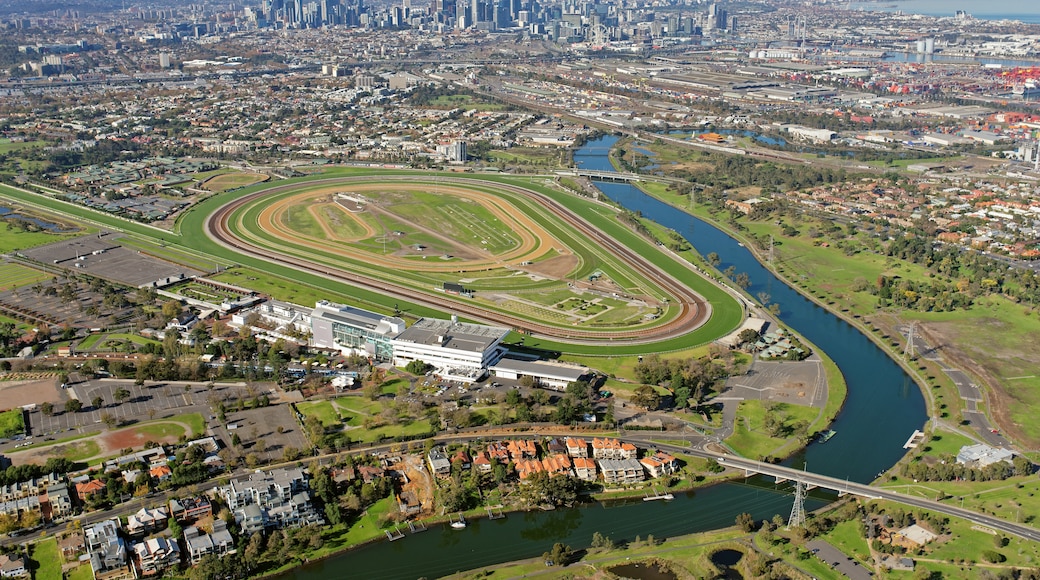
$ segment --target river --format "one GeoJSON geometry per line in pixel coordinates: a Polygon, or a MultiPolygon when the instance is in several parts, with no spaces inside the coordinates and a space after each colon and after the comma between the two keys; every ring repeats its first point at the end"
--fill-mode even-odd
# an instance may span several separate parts
{"type": "MultiPolygon", "coordinates": [[[[662,538],[730,526],[739,512],[749,512],[758,520],[778,514],[788,517],[793,499],[788,488],[757,480],[754,485],[730,483],[679,495],[671,502],[626,501],[545,512],[514,513],[501,520],[475,520],[463,531],[440,525],[393,542],[381,541],[320,562],[294,569],[281,577],[305,580],[334,579],[364,576],[391,579],[430,578],[509,561],[537,556],[547,551],[555,541],[577,548],[587,547],[596,531],[619,541],[650,534],[662,538]]],[[[681,233],[704,254],[714,251],[722,258],[722,269],[732,265],[752,278],[751,295],[765,290],[781,308],[781,320],[818,345],[822,345],[846,376],[849,391],[846,406],[832,427],[839,433],[826,444],[812,446],[786,463],[824,474],[866,483],[903,456],[902,443],[927,420],[923,395],[901,368],[854,328],[795,292],[762,267],[747,250],[715,227],[650,197],[628,184],[598,183],[603,192],[622,205],[681,233]]],[[[609,136],[589,143],[575,154],[576,163],[587,169],[614,171],[606,155],[618,138],[609,136]]],[[[809,498],[808,510],[825,505],[827,498],[809,498]]]]}

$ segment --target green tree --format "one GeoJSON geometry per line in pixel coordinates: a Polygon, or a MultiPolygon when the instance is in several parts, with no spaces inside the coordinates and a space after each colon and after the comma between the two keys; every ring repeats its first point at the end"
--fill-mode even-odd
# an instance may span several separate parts
{"type": "Polygon", "coordinates": [[[654,388],[648,385],[643,385],[636,388],[631,399],[633,404],[644,408],[649,411],[657,409],[660,403],[660,397],[654,388]]]}
{"type": "Polygon", "coordinates": [[[49,402],[43,402],[40,406],[41,413],[45,416],[51,416],[53,413],[54,407],[53,403],[49,402]]]}
{"type": "Polygon", "coordinates": [[[573,553],[570,546],[558,542],[555,543],[550,551],[543,554],[543,558],[546,563],[553,566],[566,566],[571,558],[573,553]]]}
{"type": "Polygon", "coordinates": [[[170,300],[163,303],[161,310],[162,315],[165,321],[169,321],[172,320],[181,314],[183,308],[179,300],[170,300]]]}
{"type": "Polygon", "coordinates": [[[100,409],[104,404],[104,398],[100,396],[95,396],[92,400],[92,407],[95,409],[100,409]]]}
{"type": "Polygon", "coordinates": [[[737,515],[735,519],[737,526],[743,531],[748,533],[754,531],[755,527],[755,520],[748,512],[744,512],[737,515]]]}
{"type": "Polygon", "coordinates": [[[120,387],[114,392],[114,396],[117,402],[121,404],[127,400],[131,397],[130,391],[124,388],[120,387]]]}
{"type": "Polygon", "coordinates": [[[74,413],[80,411],[82,407],[82,403],[77,399],[71,399],[65,402],[64,408],[66,412],[74,413]]]}

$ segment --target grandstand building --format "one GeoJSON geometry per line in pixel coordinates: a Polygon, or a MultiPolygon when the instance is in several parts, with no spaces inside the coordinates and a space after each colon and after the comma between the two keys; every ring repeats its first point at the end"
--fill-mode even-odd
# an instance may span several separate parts
{"type": "Polygon", "coordinates": [[[390,361],[394,359],[393,338],[405,331],[405,321],[396,317],[389,317],[357,308],[332,303],[323,300],[317,303],[311,315],[312,343],[314,347],[339,349],[344,355],[357,354],[369,357],[377,361],[390,361]]]}

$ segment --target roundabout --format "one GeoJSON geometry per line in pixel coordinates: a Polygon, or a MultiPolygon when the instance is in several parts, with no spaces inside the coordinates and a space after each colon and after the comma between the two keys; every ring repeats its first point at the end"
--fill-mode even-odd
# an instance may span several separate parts
{"type": "MultiPolygon", "coordinates": [[[[614,209],[584,201],[578,210],[535,188],[486,179],[398,173],[374,176],[330,177],[288,183],[241,195],[212,212],[205,220],[205,233],[224,248],[340,282],[378,292],[385,297],[423,305],[553,340],[584,344],[637,345],[681,338],[703,326],[713,317],[713,306],[689,285],[691,275],[706,283],[685,263],[664,254],[654,243],[638,236],[617,222],[614,209]]],[[[727,307],[728,321],[717,321],[732,329],[739,320],[727,307]]]]}

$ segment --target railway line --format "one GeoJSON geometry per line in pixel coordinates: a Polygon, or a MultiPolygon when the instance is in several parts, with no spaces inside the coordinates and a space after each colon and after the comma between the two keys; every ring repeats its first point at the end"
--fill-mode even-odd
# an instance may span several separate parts
{"type": "MultiPolygon", "coordinates": [[[[234,235],[228,224],[236,211],[262,197],[298,189],[300,184],[278,186],[239,198],[221,207],[207,218],[205,227],[207,235],[222,246],[258,258],[275,261],[317,275],[380,292],[404,300],[454,312],[484,322],[507,326],[525,333],[550,339],[587,344],[645,344],[677,337],[696,329],[711,317],[711,304],[659,267],[630,249],[586,223],[558,202],[536,192],[513,185],[462,178],[438,177],[441,183],[449,182],[460,185],[484,185],[511,192],[534,201],[572,228],[624,261],[639,274],[653,280],[674,300],[680,312],[673,318],[657,327],[628,330],[595,330],[578,327],[555,326],[417,289],[279,252],[275,249],[247,242],[234,235]]],[[[359,181],[370,181],[372,176],[356,177],[340,177],[315,180],[306,184],[315,187],[359,181]]],[[[412,176],[380,176],[383,181],[415,181],[412,176]]]]}

